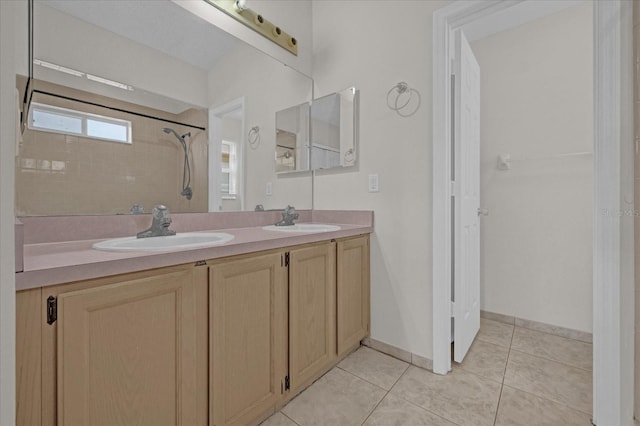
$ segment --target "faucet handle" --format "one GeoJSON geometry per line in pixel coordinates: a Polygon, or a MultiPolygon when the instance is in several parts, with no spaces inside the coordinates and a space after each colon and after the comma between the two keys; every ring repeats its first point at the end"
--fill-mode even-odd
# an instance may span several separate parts
{"type": "Polygon", "coordinates": [[[133,205],[130,209],[129,213],[132,214],[141,214],[145,213],[144,208],[142,205],[135,203],[137,204],[133,204],[133,205]]]}

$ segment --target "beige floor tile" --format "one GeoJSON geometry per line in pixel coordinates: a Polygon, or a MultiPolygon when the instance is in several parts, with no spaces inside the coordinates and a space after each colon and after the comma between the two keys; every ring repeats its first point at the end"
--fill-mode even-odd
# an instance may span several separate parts
{"type": "Polygon", "coordinates": [[[297,426],[297,424],[280,412],[277,412],[266,420],[260,424],[262,426],[297,426]]]}
{"type": "Polygon", "coordinates": [[[404,426],[408,425],[415,426],[423,425],[436,426],[456,426],[456,425],[440,417],[406,401],[404,399],[397,397],[392,394],[388,394],[376,408],[364,424],[364,426],[404,426]]]}
{"type": "Polygon", "coordinates": [[[461,364],[454,364],[460,368],[498,382],[502,383],[506,367],[509,350],[508,348],[489,343],[476,339],[461,364]]]}
{"type": "Polygon", "coordinates": [[[495,417],[501,386],[500,384],[490,380],[460,369],[455,369],[445,376],[439,375],[411,366],[391,390],[391,394],[395,395],[462,426],[471,425],[475,426],[492,425],[495,417]]]}
{"type": "Polygon", "coordinates": [[[568,405],[583,412],[590,413],[592,404],[592,373],[586,370],[512,350],[510,354],[505,375],[504,384],[554,401],[568,405]]]}
{"type": "Polygon", "coordinates": [[[514,326],[500,322],[483,318],[481,318],[481,323],[479,332],[476,339],[486,342],[505,347],[510,347],[514,328],[514,326]]]}
{"type": "Polygon", "coordinates": [[[342,361],[337,366],[369,382],[390,391],[391,388],[404,372],[408,368],[409,364],[369,348],[365,347],[361,347],[342,361]]]}
{"type": "Polygon", "coordinates": [[[338,425],[345,426],[362,424],[370,413],[386,394],[384,390],[338,368],[334,368],[294,399],[281,410],[285,415],[300,425],[338,425]]]}
{"type": "Polygon", "coordinates": [[[518,351],[564,363],[577,367],[590,370],[592,369],[592,344],[587,343],[558,336],[528,329],[516,327],[514,333],[511,348],[518,351]]]}
{"type": "Polygon", "coordinates": [[[515,322],[515,326],[541,332],[566,338],[581,341],[589,344],[593,342],[593,338],[592,333],[563,327],[535,321],[520,318],[516,318],[515,322]]]}
{"type": "Polygon", "coordinates": [[[504,385],[497,414],[496,426],[573,426],[587,426],[591,425],[591,417],[590,415],[561,404],[520,391],[504,385]]]}

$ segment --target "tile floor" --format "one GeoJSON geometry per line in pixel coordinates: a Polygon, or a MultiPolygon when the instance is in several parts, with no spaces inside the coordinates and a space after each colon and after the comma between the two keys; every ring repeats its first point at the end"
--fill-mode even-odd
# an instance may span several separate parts
{"type": "Polygon", "coordinates": [[[366,347],[361,347],[271,417],[264,422],[263,426],[350,425],[411,425],[466,426],[498,425],[502,426],[531,425],[563,426],[568,425],[591,426],[592,376],[592,345],[582,342],[489,320],[482,318],[480,332],[462,364],[454,364],[453,370],[446,376],[437,375],[366,347]]]}

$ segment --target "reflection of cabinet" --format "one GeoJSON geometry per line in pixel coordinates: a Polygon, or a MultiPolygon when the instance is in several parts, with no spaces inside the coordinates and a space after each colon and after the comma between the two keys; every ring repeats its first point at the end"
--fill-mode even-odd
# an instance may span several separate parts
{"type": "Polygon", "coordinates": [[[338,241],[337,246],[337,348],[339,356],[343,356],[359,344],[361,340],[369,334],[370,308],[370,270],[369,235],[338,241]]]}
{"type": "Polygon", "coordinates": [[[213,425],[246,424],[273,406],[281,396],[286,370],[286,271],[281,253],[275,253],[224,262],[210,267],[211,290],[210,295],[210,379],[211,417],[213,425]]]}
{"type": "Polygon", "coordinates": [[[42,426],[87,425],[210,425],[251,424],[268,415],[338,362],[369,333],[369,236],[330,241],[216,260],[196,266],[185,265],[18,292],[16,298],[17,424],[42,426]],[[48,325],[49,298],[56,301],[57,319],[48,325]]]}
{"type": "Polygon", "coordinates": [[[301,385],[308,384],[334,362],[336,355],[335,320],[336,301],[335,296],[335,243],[326,243],[290,251],[289,260],[289,340],[290,360],[289,364],[291,388],[293,392],[301,385]]]}

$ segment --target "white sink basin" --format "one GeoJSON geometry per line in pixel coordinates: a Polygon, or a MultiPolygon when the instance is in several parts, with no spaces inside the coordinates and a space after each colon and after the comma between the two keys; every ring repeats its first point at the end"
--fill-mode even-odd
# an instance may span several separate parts
{"type": "Polygon", "coordinates": [[[263,227],[264,230],[286,232],[306,232],[310,233],[315,232],[328,232],[340,230],[340,226],[335,225],[323,224],[300,223],[289,226],[278,226],[272,225],[263,227]]]}
{"type": "Polygon", "coordinates": [[[113,251],[162,251],[182,249],[201,248],[224,244],[232,240],[234,236],[230,234],[218,232],[212,233],[201,233],[181,233],[171,236],[148,237],[144,238],[128,237],[112,239],[99,242],[94,244],[93,248],[98,250],[113,251]]]}

